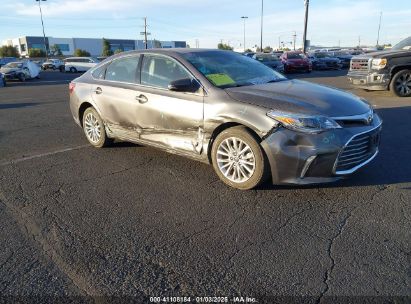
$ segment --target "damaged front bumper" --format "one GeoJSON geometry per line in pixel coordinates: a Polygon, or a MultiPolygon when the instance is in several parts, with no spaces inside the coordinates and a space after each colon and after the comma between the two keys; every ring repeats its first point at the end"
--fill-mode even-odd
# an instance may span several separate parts
{"type": "Polygon", "coordinates": [[[377,156],[382,122],[376,114],[372,123],[368,125],[330,130],[319,134],[309,134],[297,132],[281,127],[277,129],[267,137],[261,143],[270,163],[273,184],[317,184],[330,182],[334,182],[351,174],[367,164],[377,156]]]}
{"type": "Polygon", "coordinates": [[[349,71],[347,75],[349,82],[353,85],[358,88],[369,90],[387,90],[390,83],[390,75],[386,73],[373,71],[374,72],[363,72],[349,71]]]}

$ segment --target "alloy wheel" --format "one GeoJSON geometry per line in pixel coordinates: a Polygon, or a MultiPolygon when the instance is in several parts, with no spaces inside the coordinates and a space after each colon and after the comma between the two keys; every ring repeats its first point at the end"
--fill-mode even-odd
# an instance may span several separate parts
{"type": "Polygon", "coordinates": [[[407,96],[411,94],[411,73],[405,73],[401,75],[396,79],[395,84],[396,91],[402,96],[407,96]]]}
{"type": "Polygon", "coordinates": [[[98,119],[92,114],[94,113],[88,113],[85,118],[84,123],[84,127],[85,133],[88,139],[93,143],[97,143],[100,141],[102,132],[101,128],[101,124],[100,124],[98,119]]]}
{"type": "Polygon", "coordinates": [[[256,162],[254,154],[252,150],[248,144],[242,140],[238,138],[234,137],[230,137],[221,142],[217,150],[217,164],[219,169],[224,176],[231,181],[237,183],[242,183],[248,181],[252,176],[255,170],[256,166],[256,162]]]}

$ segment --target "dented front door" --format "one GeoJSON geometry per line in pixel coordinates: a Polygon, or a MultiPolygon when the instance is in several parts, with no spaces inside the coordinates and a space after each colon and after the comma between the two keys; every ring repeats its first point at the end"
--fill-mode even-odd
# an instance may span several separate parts
{"type": "Polygon", "coordinates": [[[201,89],[195,93],[176,92],[168,90],[168,85],[171,81],[186,78],[192,78],[191,74],[179,63],[169,56],[149,54],[144,56],[141,69],[141,84],[138,89],[138,97],[139,107],[137,113],[137,120],[141,130],[140,138],[163,146],[167,148],[184,152],[193,152],[197,154],[201,153],[203,142],[203,109],[204,95],[201,89]]]}

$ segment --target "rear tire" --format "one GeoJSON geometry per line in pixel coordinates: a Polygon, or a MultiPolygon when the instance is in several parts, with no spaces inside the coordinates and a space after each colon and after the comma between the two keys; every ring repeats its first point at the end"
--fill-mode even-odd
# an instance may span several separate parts
{"type": "Polygon", "coordinates": [[[390,85],[390,89],[396,96],[401,97],[410,97],[411,95],[411,70],[402,70],[398,72],[397,72],[392,79],[390,85]]]}
{"type": "Polygon", "coordinates": [[[105,147],[112,143],[112,139],[108,138],[105,131],[105,127],[103,121],[97,111],[92,107],[88,107],[85,111],[83,115],[83,119],[82,123],[84,134],[85,132],[86,137],[90,144],[97,148],[105,147]]]}
{"type": "Polygon", "coordinates": [[[266,156],[260,145],[251,132],[242,126],[237,126],[222,131],[216,138],[213,144],[211,154],[213,167],[216,173],[223,182],[231,187],[243,190],[252,189],[265,181],[268,175],[268,161],[266,156]]]}

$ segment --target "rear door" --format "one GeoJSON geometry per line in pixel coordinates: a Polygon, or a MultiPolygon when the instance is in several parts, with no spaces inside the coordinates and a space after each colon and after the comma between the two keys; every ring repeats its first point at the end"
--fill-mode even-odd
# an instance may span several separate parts
{"type": "Polygon", "coordinates": [[[113,136],[127,140],[135,140],[139,138],[140,128],[137,120],[140,103],[135,99],[138,94],[136,85],[139,81],[139,76],[138,69],[140,54],[117,58],[107,65],[105,70],[96,69],[92,74],[96,81],[92,88],[92,95],[102,118],[113,136]]]}

